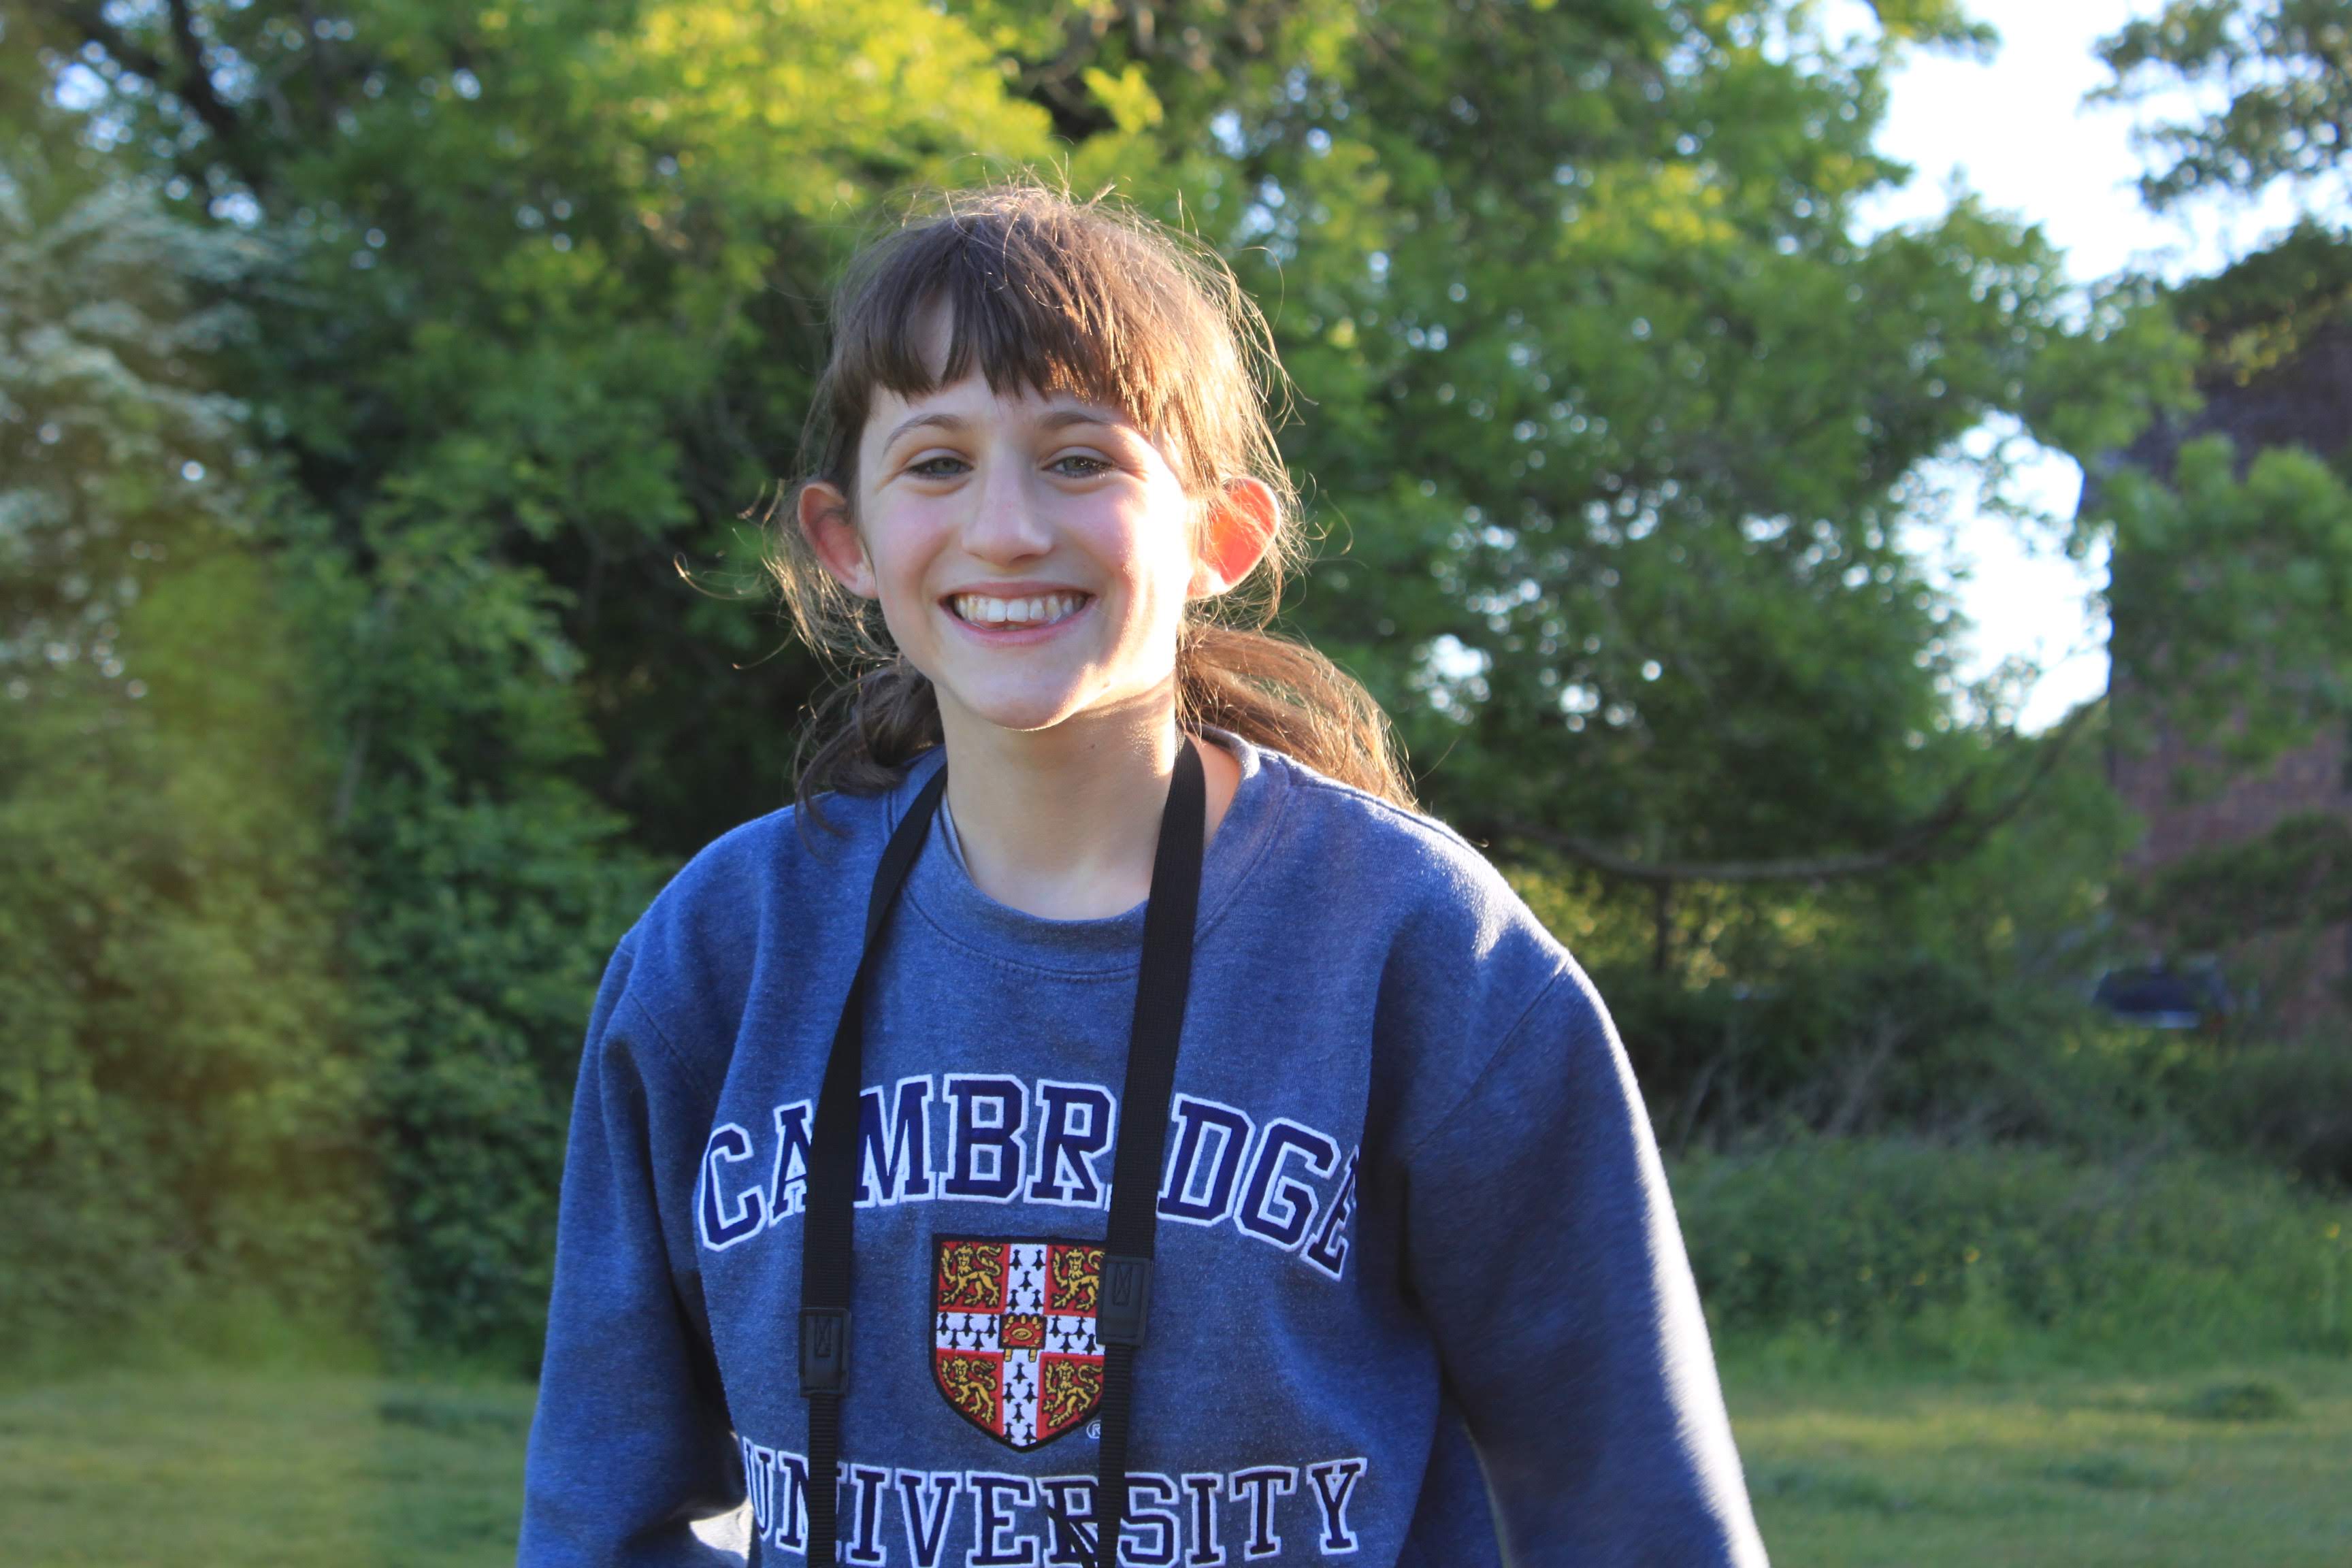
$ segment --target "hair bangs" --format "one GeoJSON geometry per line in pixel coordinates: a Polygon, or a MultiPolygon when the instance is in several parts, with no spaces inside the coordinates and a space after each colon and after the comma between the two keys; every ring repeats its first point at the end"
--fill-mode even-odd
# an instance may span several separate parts
{"type": "Polygon", "coordinates": [[[1236,370],[1228,325],[1177,258],[1116,222],[1085,221],[1068,205],[998,198],[886,239],[847,289],[826,391],[843,443],[835,455],[854,464],[854,444],[877,389],[915,399],[978,373],[994,393],[1062,394],[1118,410],[1160,445],[1191,491],[1202,492],[1224,477],[1200,460],[1218,447],[1212,408],[1199,388],[1232,385],[1236,370]]]}

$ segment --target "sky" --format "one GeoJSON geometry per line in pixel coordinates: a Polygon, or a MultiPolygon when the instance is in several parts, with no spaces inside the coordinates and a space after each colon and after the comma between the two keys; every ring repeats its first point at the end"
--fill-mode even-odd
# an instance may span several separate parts
{"type": "MultiPolygon", "coordinates": [[[[2284,195],[2246,213],[2207,209],[2181,217],[2152,216],[2142,207],[2131,183],[2142,167],[2129,135],[2148,111],[2118,106],[2084,107],[2083,97],[2107,79],[2092,52],[2095,43],[2136,16],[2152,15],[2160,0],[1972,0],[1967,9],[1999,30],[2002,43],[1989,63],[1935,54],[1914,55],[1890,80],[1889,113],[1878,146],[1916,170],[1909,186],[1874,201],[1863,216],[1869,229],[1929,217],[1945,208],[1955,179],[1993,205],[2039,226],[2066,255],[2073,277],[2087,282],[2131,267],[2173,279],[2206,273],[2250,249],[2293,217],[2284,195]]],[[[1972,628],[1965,642],[1964,670],[1972,677],[2015,655],[2045,667],[2020,710],[2026,728],[2043,729],[2105,686],[2105,620],[2094,603],[2105,580],[2105,555],[2075,563],[2003,518],[1980,511],[1968,485],[1946,469],[1953,549],[1944,562],[1972,628]]],[[[2010,496],[2053,518],[2071,518],[2080,489],[2081,471],[2071,460],[2027,444],[2010,496]]],[[[1869,25],[1860,0],[1837,0],[1857,26],[1869,25]]],[[[2019,432],[1990,429],[1979,441],[2019,432]]]]}

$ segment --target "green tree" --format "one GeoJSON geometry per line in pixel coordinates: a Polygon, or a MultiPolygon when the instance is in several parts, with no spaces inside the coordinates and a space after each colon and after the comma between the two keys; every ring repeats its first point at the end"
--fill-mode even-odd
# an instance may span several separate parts
{"type": "Polygon", "coordinates": [[[2352,26],[2339,0],[2168,0],[2155,16],[2134,20],[2101,43],[2099,52],[2115,77],[2098,96],[2110,100],[2142,101],[2188,87],[2211,107],[2151,123],[2139,135],[2150,164],[2139,184],[2148,205],[2162,210],[2201,196],[2254,195],[2283,180],[2308,189],[2330,182],[2341,173],[2352,131],[2352,26]]]}
{"type": "Polygon", "coordinates": [[[325,762],[309,724],[299,645],[245,545],[258,489],[234,403],[203,387],[196,363],[251,328],[219,295],[260,261],[247,237],[169,216],[149,183],[118,178],[100,158],[62,156],[54,126],[35,123],[0,145],[0,1342],[19,1356],[60,1335],[98,1337],[184,1306],[190,1289],[263,1291],[289,1308],[341,1314],[366,1309],[365,1268],[380,1224],[360,1121],[362,1088],[331,935],[340,910],[326,855],[325,762]]]}
{"type": "Polygon", "coordinates": [[[1455,819],[1521,847],[1546,843],[1654,890],[1663,956],[1675,886],[1874,872],[1975,842],[2042,765],[2030,746],[1957,733],[1948,616],[1901,534],[1922,466],[1995,413],[2015,416],[2043,440],[2088,459],[2125,437],[2185,384],[2186,354],[2141,286],[2081,297],[2042,237],[1965,203],[1935,223],[1857,241],[1856,204],[1902,172],[1872,151],[1885,62],[1901,48],[1981,41],[1947,8],[1894,9],[1877,42],[1835,46],[1802,10],[1475,3],[1352,9],[1330,43],[1207,123],[1231,166],[1175,195],[1241,259],[1309,405],[1290,447],[1336,532],[1297,616],[1402,713],[1432,798],[1455,819]]]}

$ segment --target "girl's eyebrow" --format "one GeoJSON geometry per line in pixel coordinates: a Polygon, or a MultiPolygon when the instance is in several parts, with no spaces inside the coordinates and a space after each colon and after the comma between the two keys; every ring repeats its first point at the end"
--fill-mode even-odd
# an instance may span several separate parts
{"type": "Polygon", "coordinates": [[[893,428],[886,439],[886,448],[909,432],[922,427],[936,427],[955,431],[965,429],[969,422],[957,416],[941,411],[912,416],[893,428]]]}
{"type": "Polygon", "coordinates": [[[1041,427],[1051,430],[1081,424],[1117,427],[1126,423],[1122,416],[1104,412],[1080,409],[1062,409],[1046,415],[1040,421],[1041,427]]]}

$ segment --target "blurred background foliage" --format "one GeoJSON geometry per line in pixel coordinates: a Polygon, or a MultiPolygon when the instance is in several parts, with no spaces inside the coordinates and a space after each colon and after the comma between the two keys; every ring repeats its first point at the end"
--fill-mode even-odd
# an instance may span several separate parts
{"type": "MultiPolygon", "coordinates": [[[[1953,610],[1909,532],[1938,460],[1997,485],[2010,449],[1959,445],[1990,419],[2077,458],[2103,479],[2080,518],[2042,521],[2078,552],[2108,540],[2158,642],[2116,655],[2235,767],[2254,767],[2341,718],[2352,668],[2352,514],[2340,451],[2242,456],[2210,438],[2150,477],[2112,461],[2157,420],[2189,417],[2205,376],[2341,305],[2342,237],[2304,230],[2301,270],[2263,262],[2178,294],[2135,277],[2078,287],[2039,232],[1963,199],[1937,219],[1858,239],[1857,203],[1907,173],[1873,151],[1886,66],[1901,50],[1987,42],[1948,0],[1885,0],[1875,33],[1844,37],[1793,0],[859,0],[25,1],[0,27],[0,1343],[97,1331],[230,1293],[396,1348],[528,1365],[538,1352],[566,1107],[586,1004],[605,953],[665,875],[720,830],[784,803],[794,737],[827,673],[784,633],[760,578],[762,502],[791,475],[835,268],[916,192],[1031,170],[1128,198],[1217,244],[1271,316],[1297,396],[1285,438],[1322,541],[1285,621],[1365,679],[1397,718],[1429,805],[1485,843],[1612,998],[1668,1149],[1696,1163],[1686,1205],[1712,1296],[1744,1321],[1884,1317],[1829,1241],[1814,1265],[1720,1238],[1917,1194],[1922,1228],[1884,1264],[1941,1311],[1971,1299],[1918,1249],[1988,1247],[1952,1215],[2060,1216],[2000,1268],[2024,1312],[2074,1299],[2036,1272],[2165,1241],[2178,1173],[2251,1154],[2323,1184],[2352,1177],[2342,1043],[2137,1037],[2086,1009],[2087,984],[2152,918],[2121,866],[2135,832],[2101,765],[2131,728],[2095,703],[2044,734],[2018,730],[2019,676],[1961,680],[1953,610]],[[2126,1153],[2168,1173],[2084,1235],[2060,1220],[2102,1208],[2126,1153]]],[[[2217,60],[2189,3],[2179,24],[2113,42],[2118,92],[2158,73],[2256,92],[2299,73],[2290,43],[2217,60]]],[[[2295,1189],[2249,1174],[2225,1191],[2303,1242],[2248,1276],[2315,1334],[2334,1267],[2295,1189]]],[[[2184,129],[2151,197],[2309,170],[2227,120],[2184,129]]],[[[2259,903],[2312,859],[2277,854],[2204,868],[2259,903]]]]}

